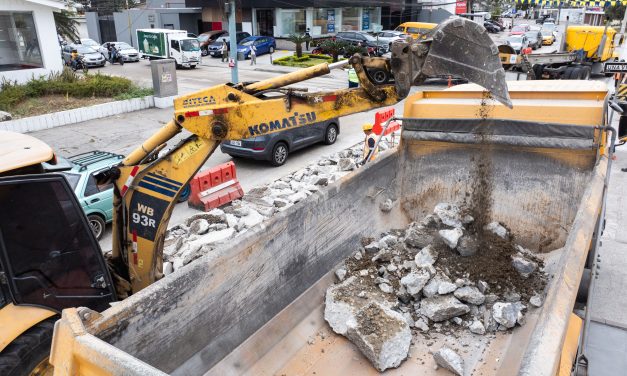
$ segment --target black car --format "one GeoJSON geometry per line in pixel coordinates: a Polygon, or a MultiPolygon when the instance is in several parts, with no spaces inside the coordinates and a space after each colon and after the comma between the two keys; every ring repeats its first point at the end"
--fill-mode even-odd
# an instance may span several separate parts
{"type": "MultiPolygon", "coordinates": [[[[221,51],[223,42],[224,41],[230,44],[229,33],[227,32],[217,37],[215,41],[207,46],[208,55],[210,55],[213,57],[219,57],[223,55],[221,51]]],[[[248,32],[236,32],[236,40],[238,44],[242,40],[251,36],[248,32]]]]}
{"type": "Polygon", "coordinates": [[[542,15],[537,19],[535,20],[536,24],[543,24],[547,18],[548,19],[551,16],[547,14],[544,15],[542,15]]]}
{"type": "MultiPolygon", "coordinates": [[[[234,157],[242,157],[270,161],[272,165],[277,166],[283,165],[291,152],[317,143],[322,142],[328,145],[335,143],[340,132],[339,121],[338,117],[329,120],[269,134],[256,134],[252,137],[241,140],[231,140],[223,141],[220,146],[222,152],[234,157]]],[[[265,130],[261,127],[269,128],[268,124],[263,123],[251,127],[255,132],[260,133],[265,130]]],[[[287,121],[289,124],[289,119],[283,119],[283,122],[287,121]]]]}
{"type": "Polygon", "coordinates": [[[364,47],[370,47],[374,49],[376,55],[380,56],[388,52],[389,47],[389,43],[385,41],[381,40],[377,40],[377,38],[365,32],[354,32],[338,32],[336,35],[336,39],[345,41],[351,44],[356,46],[360,44],[364,47]]]}
{"type": "Polygon", "coordinates": [[[487,19],[489,20],[485,20],[485,22],[489,23],[494,26],[496,27],[501,31],[505,30],[505,29],[504,25],[497,21],[492,19],[487,19]]]}
{"type": "Polygon", "coordinates": [[[499,33],[500,31],[500,29],[495,25],[491,23],[486,21],[485,23],[484,21],[484,28],[490,33],[499,33]]]}
{"type": "Polygon", "coordinates": [[[527,38],[529,41],[529,47],[531,47],[534,51],[542,46],[542,42],[543,40],[541,32],[538,30],[531,30],[533,31],[529,31],[524,34],[527,38]]]}

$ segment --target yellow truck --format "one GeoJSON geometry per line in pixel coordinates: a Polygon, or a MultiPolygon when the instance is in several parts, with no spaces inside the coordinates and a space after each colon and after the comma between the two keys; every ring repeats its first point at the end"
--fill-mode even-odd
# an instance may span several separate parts
{"type": "MultiPolygon", "coordinates": [[[[606,183],[612,154],[613,132],[606,125],[606,88],[601,82],[509,82],[513,108],[486,99],[483,88],[466,84],[442,91],[422,91],[406,98],[400,147],[381,154],[379,158],[244,235],[176,273],[100,313],[84,308],[66,309],[56,325],[51,358],[57,375],[115,375],[346,374],[377,374],[351,343],[327,330],[323,317],[324,290],[332,283],[334,267],[352,253],[362,237],[402,227],[430,212],[437,202],[448,201],[461,202],[472,188],[468,183],[475,162],[488,151],[492,189],[492,217],[509,224],[513,235],[530,250],[551,249],[551,278],[543,307],[528,314],[525,326],[509,334],[499,333],[494,340],[470,339],[469,346],[482,357],[467,357],[465,368],[479,374],[513,374],[546,375],[569,374],[572,366],[585,354],[585,347],[578,347],[584,320],[572,314],[583,271],[592,268],[604,211],[606,183]],[[391,212],[380,211],[380,204],[389,198],[395,202],[391,212]],[[312,345],[306,341],[323,331],[327,338],[312,345]]],[[[435,375],[432,361],[408,361],[389,373],[435,375]]],[[[418,339],[414,342],[412,359],[428,354],[429,344],[436,347],[445,341],[440,337],[418,339]]]]}
{"type": "Polygon", "coordinates": [[[622,44],[624,36],[611,27],[607,26],[567,25],[565,35],[565,45],[564,50],[551,53],[544,53],[521,55],[516,55],[511,47],[507,45],[499,46],[501,62],[506,69],[518,68],[529,74],[535,79],[557,79],[588,80],[591,74],[603,74],[603,66],[605,62],[617,60],[618,56],[617,48],[622,44]]]}

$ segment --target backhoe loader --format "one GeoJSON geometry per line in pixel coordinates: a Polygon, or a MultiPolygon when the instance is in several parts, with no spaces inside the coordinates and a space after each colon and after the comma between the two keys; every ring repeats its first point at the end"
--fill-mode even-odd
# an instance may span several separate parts
{"type": "MultiPolygon", "coordinates": [[[[114,181],[114,210],[112,251],[105,259],[69,186],[62,176],[53,174],[8,177],[0,179],[0,280],[2,308],[0,312],[0,373],[4,375],[23,375],[42,370],[47,366],[48,348],[53,322],[64,309],[71,307],[87,307],[96,312],[104,311],[112,303],[129,297],[162,278],[162,253],[164,237],[177,196],[223,140],[235,140],[309,125],[320,121],[397,103],[407,96],[412,85],[419,84],[428,76],[453,75],[481,85],[495,99],[511,108],[511,103],[497,49],[483,27],[459,17],[440,24],[429,39],[400,41],[393,44],[391,59],[354,56],[345,62],[323,64],[259,82],[223,84],[174,99],[174,118],[131,153],[117,166],[99,175],[99,183],[114,181]],[[360,88],[314,93],[294,89],[289,86],[327,73],[348,64],[355,69],[360,81],[360,88]],[[394,78],[393,83],[377,85],[369,78],[367,70],[384,69],[394,78]],[[193,134],[161,155],[166,143],[184,128],[193,134]]],[[[55,374],[91,373],[88,368],[75,369],[60,360],[55,364],[55,374]]],[[[108,373],[125,374],[124,367],[132,366],[133,362],[113,361],[108,373]]],[[[56,353],[61,360],[64,352],[73,349],[56,346],[56,353]]],[[[81,319],[90,320],[87,313],[81,319]]]]}

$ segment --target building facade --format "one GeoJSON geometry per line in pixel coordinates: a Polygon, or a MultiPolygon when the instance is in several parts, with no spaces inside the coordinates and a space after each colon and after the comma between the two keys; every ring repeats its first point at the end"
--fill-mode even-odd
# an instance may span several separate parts
{"type": "MultiPolygon", "coordinates": [[[[451,13],[436,6],[423,7],[420,2],[408,0],[365,0],[358,2],[346,0],[293,0],[288,2],[276,0],[237,0],[237,29],[256,35],[286,37],[292,34],[304,33],[308,30],[313,37],[331,35],[341,31],[376,31],[393,28],[406,21],[440,22],[443,18],[447,18],[451,13]]],[[[227,24],[224,12],[224,2],[213,0],[185,0],[186,7],[202,7],[203,31],[227,29],[227,24]]]]}
{"type": "Polygon", "coordinates": [[[2,7],[0,7],[0,80],[4,79],[12,81],[25,82],[35,76],[47,75],[54,71],[61,71],[63,67],[60,46],[57,35],[53,12],[65,9],[64,3],[53,0],[2,0],[2,7]]]}

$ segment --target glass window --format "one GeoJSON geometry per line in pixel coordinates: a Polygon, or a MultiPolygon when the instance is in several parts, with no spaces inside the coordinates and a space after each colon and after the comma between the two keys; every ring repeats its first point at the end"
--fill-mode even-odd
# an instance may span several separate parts
{"type": "Polygon", "coordinates": [[[331,8],[316,8],[313,13],[313,24],[312,35],[327,34],[336,32],[335,21],[335,9],[331,8]]]}
{"type": "Polygon", "coordinates": [[[181,41],[181,49],[184,51],[199,51],[200,49],[198,40],[194,39],[187,39],[181,41]]]}
{"type": "Polygon", "coordinates": [[[355,30],[359,30],[359,9],[355,7],[353,8],[342,8],[342,30],[344,31],[355,30]]]}
{"type": "Polygon", "coordinates": [[[297,34],[302,34],[306,32],[306,27],[305,10],[304,9],[300,10],[281,10],[282,35],[297,34]]]}
{"type": "Polygon", "coordinates": [[[93,175],[94,174],[90,174],[88,178],[84,193],[84,197],[88,197],[97,193],[99,193],[98,186],[97,188],[96,180],[93,175]]]}
{"type": "Polygon", "coordinates": [[[0,62],[0,71],[6,71],[22,69],[30,69],[43,67],[42,57],[32,12],[0,12],[0,54],[3,58],[0,62]]]}
{"type": "Polygon", "coordinates": [[[72,189],[73,190],[75,190],[77,186],[80,179],[81,175],[72,173],[64,172],[62,172],[72,189]]]}

